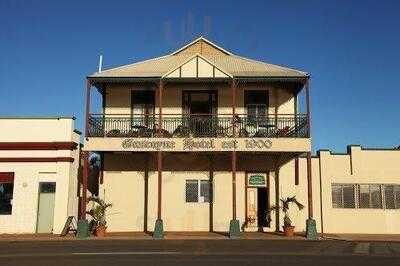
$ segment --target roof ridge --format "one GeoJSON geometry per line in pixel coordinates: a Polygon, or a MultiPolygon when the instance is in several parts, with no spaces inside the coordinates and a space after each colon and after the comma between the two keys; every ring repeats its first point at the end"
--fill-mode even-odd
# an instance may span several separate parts
{"type": "Polygon", "coordinates": [[[121,65],[117,67],[107,69],[100,72],[94,72],[92,75],[110,71],[118,70],[118,69],[132,66],[151,61],[165,58],[171,56],[169,55],[164,55],[162,56],[161,56],[144,60],[143,61],[139,61],[134,63],[123,65],[121,65]]]}

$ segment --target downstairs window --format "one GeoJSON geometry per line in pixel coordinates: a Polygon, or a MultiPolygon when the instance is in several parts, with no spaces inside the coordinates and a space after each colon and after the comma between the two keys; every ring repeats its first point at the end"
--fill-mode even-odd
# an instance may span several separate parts
{"type": "Polygon", "coordinates": [[[0,215],[11,215],[12,213],[13,196],[14,178],[14,173],[12,172],[8,172],[4,173],[0,172],[0,215]]]}
{"type": "Polygon", "coordinates": [[[209,180],[186,180],[185,190],[185,194],[186,202],[189,203],[199,203],[210,202],[211,194],[211,188],[212,188],[211,184],[209,180]]]}

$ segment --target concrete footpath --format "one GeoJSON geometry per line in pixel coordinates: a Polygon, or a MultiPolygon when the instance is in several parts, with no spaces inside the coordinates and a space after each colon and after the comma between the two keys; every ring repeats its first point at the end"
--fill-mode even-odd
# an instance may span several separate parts
{"type": "MultiPolygon", "coordinates": [[[[325,234],[319,236],[318,240],[336,240],[345,241],[368,242],[400,242],[400,235],[367,234],[325,234]]],[[[59,235],[47,234],[0,234],[0,241],[53,241],[76,240],[83,240],[81,239],[77,239],[74,235],[70,234],[64,237],[60,237],[59,235]]],[[[226,233],[191,232],[169,232],[165,234],[165,240],[225,240],[229,239],[226,233]]],[[[246,232],[241,234],[240,239],[245,240],[247,239],[252,240],[285,240],[289,241],[306,240],[304,235],[300,234],[290,238],[286,237],[281,233],[246,232]]],[[[98,241],[105,240],[152,240],[151,233],[135,232],[136,233],[129,232],[124,233],[108,233],[106,237],[102,238],[98,238],[93,236],[84,240],[94,240],[98,241]]]]}

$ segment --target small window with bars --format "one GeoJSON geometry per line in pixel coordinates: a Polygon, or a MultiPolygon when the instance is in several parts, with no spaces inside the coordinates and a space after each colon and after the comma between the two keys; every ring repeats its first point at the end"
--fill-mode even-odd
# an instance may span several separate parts
{"type": "Polygon", "coordinates": [[[189,203],[198,203],[209,202],[212,197],[212,190],[211,192],[212,187],[210,181],[208,180],[186,180],[185,190],[185,194],[186,202],[189,203]]]}
{"type": "Polygon", "coordinates": [[[363,208],[380,209],[383,207],[382,204],[382,195],[381,186],[378,184],[361,184],[359,185],[358,186],[358,204],[359,208],[363,208]]]}
{"type": "Polygon", "coordinates": [[[355,208],[356,204],[355,203],[355,185],[351,184],[332,184],[332,207],[335,208],[355,208]]]}
{"type": "Polygon", "coordinates": [[[400,209],[400,185],[383,185],[384,198],[385,206],[386,209],[400,209]]]}

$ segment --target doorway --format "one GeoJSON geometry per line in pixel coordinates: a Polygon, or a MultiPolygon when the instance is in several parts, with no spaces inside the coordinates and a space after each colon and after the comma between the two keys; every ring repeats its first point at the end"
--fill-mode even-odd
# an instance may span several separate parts
{"type": "Polygon", "coordinates": [[[55,200],[56,182],[39,182],[39,198],[38,203],[37,222],[37,226],[36,233],[52,233],[53,229],[55,200]]]}
{"type": "Polygon", "coordinates": [[[215,114],[217,107],[217,91],[209,90],[203,91],[183,91],[183,97],[182,101],[183,110],[184,114],[199,115],[215,114]]]}
{"type": "Polygon", "coordinates": [[[149,128],[154,128],[155,100],[155,90],[133,90],[131,93],[131,115],[132,125],[131,125],[134,129],[149,128]]]}
{"type": "Polygon", "coordinates": [[[263,231],[264,227],[269,227],[268,211],[269,205],[269,194],[267,182],[267,175],[264,173],[247,173],[246,184],[246,229],[249,231],[263,231]]]}
{"type": "Polygon", "coordinates": [[[205,137],[212,136],[213,132],[214,125],[215,119],[213,119],[217,112],[217,91],[212,91],[206,90],[204,91],[183,91],[182,105],[183,109],[183,115],[185,119],[185,124],[196,137],[205,137]]]}
{"type": "Polygon", "coordinates": [[[268,227],[269,226],[267,222],[267,203],[269,202],[267,190],[265,187],[260,187],[258,188],[257,189],[257,204],[258,202],[257,209],[257,224],[259,228],[266,227],[268,227]]]}

